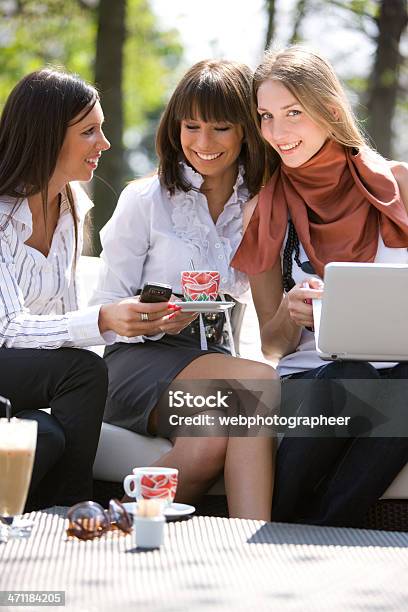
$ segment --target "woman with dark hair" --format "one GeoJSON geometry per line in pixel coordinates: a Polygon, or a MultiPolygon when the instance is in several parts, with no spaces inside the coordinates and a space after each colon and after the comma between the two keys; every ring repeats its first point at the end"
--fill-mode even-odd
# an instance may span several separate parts
{"type": "MultiPolygon", "coordinates": [[[[101,232],[103,268],[94,298],[96,304],[133,295],[149,280],[171,284],[174,294],[181,294],[180,271],[189,269],[191,260],[197,270],[219,270],[221,279],[220,290],[238,299],[249,288],[246,276],[230,269],[230,261],[242,237],[242,217],[245,203],[261,186],[264,171],[265,151],[261,138],[254,129],[250,113],[251,71],[247,66],[231,62],[207,60],[195,64],[185,75],[177,86],[164,112],[157,132],[158,173],[128,185],[121,195],[113,217],[101,232]]],[[[109,392],[104,420],[145,435],[155,435],[160,430],[161,410],[169,407],[166,391],[172,382],[188,386],[193,394],[209,380],[216,389],[218,380],[238,380],[242,388],[256,391],[254,384],[267,387],[268,405],[272,406],[276,375],[274,369],[262,363],[232,357],[221,332],[214,342],[213,330],[208,330],[208,350],[202,350],[199,331],[193,322],[177,335],[167,333],[158,326],[159,334],[136,343],[119,342],[106,349],[105,357],[109,372],[109,392]]],[[[273,477],[273,438],[265,436],[254,437],[212,436],[197,426],[195,437],[189,437],[179,431],[172,435],[173,448],[158,460],[157,465],[176,467],[181,471],[176,500],[190,503],[204,493],[223,471],[230,516],[270,520],[273,477]]]]}
{"type": "MultiPolygon", "coordinates": [[[[49,69],[45,69],[28,74],[17,84],[7,100],[0,121],[0,393],[11,400],[14,415],[36,420],[38,424],[38,439],[28,506],[42,507],[56,503],[66,506],[92,497],[92,467],[97,447],[106,396],[107,374],[103,360],[90,351],[71,348],[103,344],[117,334],[136,335],[140,333],[140,306],[136,300],[79,310],[76,264],[81,251],[84,218],[92,204],[84,191],[74,181],[90,181],[102,153],[110,146],[102,131],[103,115],[97,91],[76,76],[49,69]],[[51,407],[51,415],[39,410],[47,406],[51,407]],[[114,321],[108,330],[106,317],[114,321]]],[[[162,328],[175,325],[167,316],[173,311],[165,305],[147,305],[142,311],[149,310],[152,327],[157,317],[162,328]]]]}

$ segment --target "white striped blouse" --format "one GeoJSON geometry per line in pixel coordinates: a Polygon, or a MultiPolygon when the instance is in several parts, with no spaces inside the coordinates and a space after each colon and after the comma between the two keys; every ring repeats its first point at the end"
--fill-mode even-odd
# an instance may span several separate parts
{"type": "MultiPolygon", "coordinates": [[[[99,332],[98,321],[100,305],[79,309],[78,284],[73,264],[75,249],[74,226],[67,197],[63,194],[59,219],[47,258],[37,250],[25,244],[32,232],[32,215],[26,199],[12,212],[14,200],[4,196],[0,197],[0,346],[11,348],[39,348],[52,349],[64,346],[88,346],[105,343],[99,332]]],[[[84,217],[93,205],[84,190],[77,184],[71,182],[78,222],[78,258],[81,253],[84,217]]]]}

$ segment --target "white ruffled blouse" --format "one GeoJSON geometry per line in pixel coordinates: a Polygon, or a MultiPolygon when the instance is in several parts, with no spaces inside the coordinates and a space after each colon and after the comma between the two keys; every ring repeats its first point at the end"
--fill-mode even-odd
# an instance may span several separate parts
{"type": "Polygon", "coordinates": [[[156,175],[133,182],[123,190],[112,218],[101,231],[102,252],[101,256],[103,263],[96,290],[91,303],[105,303],[133,295],[147,282],[160,282],[170,284],[174,293],[181,293],[181,271],[190,269],[190,259],[197,270],[204,269],[218,270],[221,276],[220,289],[236,298],[242,296],[249,288],[247,276],[230,268],[230,262],[242,238],[242,223],[243,207],[249,196],[241,167],[231,196],[215,224],[211,217],[206,197],[198,191],[204,179],[187,165],[181,162],[187,179],[194,188],[187,192],[177,191],[172,197],[156,175]]]}

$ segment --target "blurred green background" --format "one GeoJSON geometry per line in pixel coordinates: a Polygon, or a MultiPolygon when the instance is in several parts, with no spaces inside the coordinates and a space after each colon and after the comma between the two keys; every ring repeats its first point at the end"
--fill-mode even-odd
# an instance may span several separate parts
{"type": "Polygon", "coordinates": [[[208,37],[212,55],[241,60],[223,47],[222,41],[214,40],[214,32],[222,9],[233,12],[235,21],[223,19],[222,25],[225,35],[240,37],[236,22],[252,2],[257,11],[257,24],[245,23],[245,36],[238,41],[241,47],[257,45],[258,55],[247,62],[255,67],[263,49],[270,45],[305,41],[328,55],[345,83],[357,114],[373,145],[386,157],[408,158],[407,103],[407,31],[408,13],[407,0],[210,0],[206,3],[190,0],[189,4],[174,0],[0,0],[0,109],[13,86],[24,74],[46,65],[60,66],[96,84],[100,91],[106,120],[105,132],[113,147],[102,158],[91,187],[95,206],[93,216],[93,254],[100,252],[98,232],[112,214],[118,195],[127,181],[150,171],[155,167],[154,133],[166,99],[182,73],[189,64],[183,29],[186,25],[180,17],[167,26],[158,13],[173,11],[175,17],[182,4],[192,17],[196,35],[208,37]],[[327,42],[328,29],[332,40],[327,42]]]}

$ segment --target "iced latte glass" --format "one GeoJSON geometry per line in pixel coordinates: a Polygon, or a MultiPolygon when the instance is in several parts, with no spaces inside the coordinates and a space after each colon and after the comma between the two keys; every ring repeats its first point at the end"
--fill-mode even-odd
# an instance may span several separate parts
{"type": "Polygon", "coordinates": [[[11,537],[18,537],[26,535],[19,530],[18,525],[13,526],[13,518],[23,513],[31,478],[37,439],[37,421],[14,418],[10,419],[0,418],[0,425],[0,538],[7,539],[11,537]]]}

